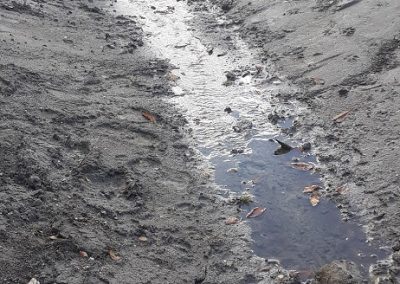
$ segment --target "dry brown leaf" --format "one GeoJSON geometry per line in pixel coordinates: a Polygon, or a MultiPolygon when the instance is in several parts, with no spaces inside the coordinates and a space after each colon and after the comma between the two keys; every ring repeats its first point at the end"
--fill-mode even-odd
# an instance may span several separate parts
{"type": "Polygon", "coordinates": [[[88,257],[88,254],[84,251],[79,251],[79,255],[82,257],[88,257]]]}
{"type": "Polygon", "coordinates": [[[252,218],[257,217],[263,214],[266,210],[266,208],[265,208],[256,207],[252,209],[246,216],[246,218],[252,218]]]}
{"type": "Polygon", "coordinates": [[[314,165],[308,163],[300,162],[294,162],[296,163],[291,163],[291,165],[293,168],[306,171],[314,169],[314,165]]]}
{"type": "Polygon", "coordinates": [[[311,194],[310,198],[310,202],[312,206],[315,206],[319,204],[320,200],[320,194],[313,192],[315,193],[311,194]]]}
{"type": "Polygon", "coordinates": [[[149,239],[145,236],[142,236],[138,237],[138,240],[142,242],[147,242],[148,240],[149,239]]]}
{"type": "Polygon", "coordinates": [[[227,225],[231,225],[239,223],[240,220],[238,218],[234,217],[229,217],[225,220],[225,224],[227,225]]]}
{"type": "Polygon", "coordinates": [[[351,111],[346,111],[342,112],[334,117],[332,120],[337,123],[340,123],[344,121],[347,116],[350,112],[351,111]]]}
{"type": "Polygon", "coordinates": [[[147,119],[149,121],[153,123],[157,122],[156,121],[156,117],[152,114],[146,111],[143,111],[142,113],[143,117],[147,119]]]}
{"type": "Polygon", "coordinates": [[[344,192],[348,189],[344,186],[338,186],[340,187],[336,188],[336,192],[340,194],[346,193],[344,192]]]}
{"type": "Polygon", "coordinates": [[[321,187],[318,185],[309,185],[311,186],[306,186],[303,191],[303,193],[312,193],[318,190],[321,187]]]}
{"type": "Polygon", "coordinates": [[[117,255],[114,251],[110,249],[108,252],[109,255],[112,260],[117,261],[121,259],[121,257],[117,255]]]}

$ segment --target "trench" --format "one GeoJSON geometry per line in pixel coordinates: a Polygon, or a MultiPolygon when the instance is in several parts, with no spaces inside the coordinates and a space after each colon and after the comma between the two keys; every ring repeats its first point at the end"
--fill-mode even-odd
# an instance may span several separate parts
{"type": "MultiPolygon", "coordinates": [[[[184,1],[166,0],[155,1],[147,0],[120,0],[112,5],[117,14],[132,16],[142,24],[145,34],[145,48],[149,49],[162,59],[168,59],[170,64],[175,67],[170,75],[172,89],[175,95],[168,98],[186,117],[197,148],[214,170],[215,182],[222,188],[227,189],[227,194],[240,196],[245,192],[253,197],[253,203],[241,206],[242,211],[241,216],[252,229],[253,247],[255,254],[269,259],[274,258],[279,260],[285,268],[308,272],[334,260],[343,259],[355,262],[364,272],[368,272],[368,267],[384,256],[385,252],[368,242],[361,226],[353,221],[344,222],[341,218],[339,211],[331,201],[322,198],[317,206],[311,206],[308,195],[303,193],[303,188],[311,184],[319,184],[320,180],[317,172],[301,171],[290,166],[293,161],[316,163],[314,156],[295,149],[282,155],[273,155],[277,148],[276,138],[292,145],[300,143],[281,133],[281,129],[291,127],[292,119],[281,120],[276,126],[267,119],[273,107],[272,98],[280,92],[290,91],[292,87],[268,72],[267,67],[258,61],[246,45],[232,29],[230,48],[223,44],[211,46],[201,40],[208,37],[193,25],[194,14],[184,1]],[[246,219],[246,214],[255,206],[268,208],[264,214],[256,218],[246,219]]],[[[225,20],[220,17],[217,21],[217,26],[223,26],[225,20]]],[[[293,111],[294,106],[288,104],[286,108],[293,111]]]]}

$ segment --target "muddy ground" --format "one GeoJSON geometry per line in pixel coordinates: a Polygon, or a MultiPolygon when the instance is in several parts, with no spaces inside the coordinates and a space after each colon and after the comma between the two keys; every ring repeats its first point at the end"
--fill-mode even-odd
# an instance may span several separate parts
{"type": "Polygon", "coordinates": [[[183,130],[185,119],[161,99],[171,94],[165,76],[169,67],[167,62],[154,58],[143,43],[140,24],[128,18],[108,14],[89,1],[0,1],[0,85],[1,99],[0,180],[1,184],[0,225],[0,283],[27,283],[33,278],[42,283],[251,283],[269,276],[286,279],[285,272],[253,256],[249,247],[248,230],[246,226],[225,226],[225,218],[237,214],[236,208],[215,197],[215,189],[187,141],[183,130]]]}
{"type": "MultiPolygon", "coordinates": [[[[400,215],[399,174],[398,165],[400,161],[399,134],[400,76],[399,56],[400,52],[400,4],[396,1],[342,0],[290,1],[235,1],[213,1],[220,7],[250,45],[254,47],[265,62],[269,62],[282,80],[289,80],[298,91],[292,94],[282,93],[277,97],[281,102],[296,101],[300,109],[290,132],[295,138],[311,142],[320,164],[325,187],[325,194],[336,202],[343,215],[343,220],[354,219],[363,224],[369,240],[377,240],[381,245],[391,247],[394,261],[379,265],[374,271],[384,274],[389,273],[385,283],[399,283],[399,235],[400,215]],[[333,120],[338,114],[343,114],[337,123],[333,120]]],[[[277,116],[286,115],[277,109],[277,116]]]]}
{"type": "MultiPolygon", "coordinates": [[[[216,197],[216,190],[203,163],[193,149],[185,128],[186,119],[162,98],[172,95],[166,76],[171,67],[166,60],[155,57],[144,43],[140,20],[115,15],[101,8],[113,3],[108,1],[21,1],[2,0],[0,4],[0,84],[1,120],[0,159],[0,209],[0,278],[2,283],[27,283],[33,278],[43,283],[297,283],[276,261],[268,263],[254,256],[250,248],[250,231],[246,224],[225,226],[225,218],[238,215],[237,208],[216,197]]],[[[222,10],[265,63],[283,80],[290,82],[299,91],[277,95],[277,101],[295,101],[299,106],[294,125],[288,134],[310,143],[321,164],[326,195],[336,201],[345,218],[356,219],[365,224],[367,235],[394,249],[393,260],[375,267],[375,275],[384,274],[379,283],[397,283],[399,258],[399,205],[398,183],[399,145],[399,67],[397,58],[400,42],[399,4],[394,1],[222,1],[222,10]],[[333,123],[332,118],[343,111],[350,111],[341,123],[333,123]]],[[[319,273],[320,283],[360,283],[349,264],[330,265],[319,273]]],[[[284,116],[281,105],[270,117],[284,116]]],[[[205,6],[193,3],[202,10],[207,11],[205,6]]]]}

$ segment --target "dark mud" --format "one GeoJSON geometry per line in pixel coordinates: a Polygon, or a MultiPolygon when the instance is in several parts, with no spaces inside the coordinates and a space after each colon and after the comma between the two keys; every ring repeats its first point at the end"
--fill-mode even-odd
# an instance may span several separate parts
{"type": "Polygon", "coordinates": [[[0,143],[0,195],[2,201],[0,205],[0,283],[27,283],[33,278],[42,283],[251,283],[272,276],[287,279],[286,272],[253,256],[250,249],[247,226],[226,226],[223,221],[236,213],[236,208],[217,198],[213,187],[185,137],[184,127],[187,122],[178,111],[161,99],[172,94],[165,77],[170,66],[166,61],[153,56],[143,42],[143,32],[137,20],[119,16],[113,16],[100,7],[110,3],[102,1],[99,5],[84,1],[3,1],[0,5],[0,102],[1,106],[0,143]],[[156,118],[154,124],[144,117],[142,112],[148,112],[156,118]]]}
{"type": "MultiPolygon", "coordinates": [[[[293,136],[310,142],[322,168],[321,172],[326,190],[325,196],[333,199],[345,219],[355,219],[362,224],[369,240],[377,240],[392,250],[393,256],[371,268],[370,282],[399,283],[399,264],[397,260],[400,225],[398,184],[399,144],[399,82],[399,3],[391,1],[365,1],[232,1],[226,8],[226,1],[213,1],[223,7],[225,14],[232,24],[237,26],[244,39],[256,49],[263,61],[272,63],[280,77],[289,79],[299,91],[293,94],[282,93],[275,98],[284,103],[290,101],[298,105],[299,109],[294,123],[296,127],[293,136]],[[335,123],[332,118],[345,111],[351,111],[342,123],[335,123]],[[341,185],[348,189],[342,194],[336,194],[341,185]]],[[[334,264],[330,272],[336,269],[334,264]]]]}

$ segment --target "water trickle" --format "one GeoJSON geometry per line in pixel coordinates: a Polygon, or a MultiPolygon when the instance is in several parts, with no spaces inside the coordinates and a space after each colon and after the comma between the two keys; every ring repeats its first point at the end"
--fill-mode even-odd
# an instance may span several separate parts
{"type": "MultiPolygon", "coordinates": [[[[171,83],[176,96],[168,99],[185,113],[199,150],[215,166],[215,180],[217,184],[239,194],[246,192],[254,196],[255,203],[251,207],[258,206],[267,208],[266,214],[248,221],[253,230],[254,248],[256,254],[269,258],[279,258],[286,267],[309,270],[337,259],[351,260],[365,267],[375,262],[377,257],[382,256],[382,252],[368,245],[360,227],[353,223],[342,222],[338,211],[333,203],[323,199],[316,207],[311,206],[307,195],[302,192],[304,186],[319,183],[318,175],[300,171],[289,166],[293,158],[298,158],[306,162],[316,162],[312,156],[307,156],[295,149],[284,155],[273,155],[278,145],[269,139],[277,135],[280,129],[286,129],[292,127],[293,119],[278,121],[278,127],[272,125],[267,118],[271,111],[271,96],[281,91],[287,92],[290,88],[283,82],[274,77],[252,56],[245,43],[236,35],[232,33],[234,48],[227,50],[216,45],[212,53],[201,41],[201,37],[208,36],[196,31],[191,24],[193,17],[184,1],[166,0],[155,1],[147,0],[135,0],[133,4],[126,0],[119,0],[114,6],[119,14],[138,16],[146,35],[145,45],[161,58],[170,60],[171,64],[176,67],[171,75],[177,83],[171,83]],[[233,167],[238,171],[228,171],[233,167]]],[[[250,206],[243,206],[242,218],[250,210],[250,206]]]]}

